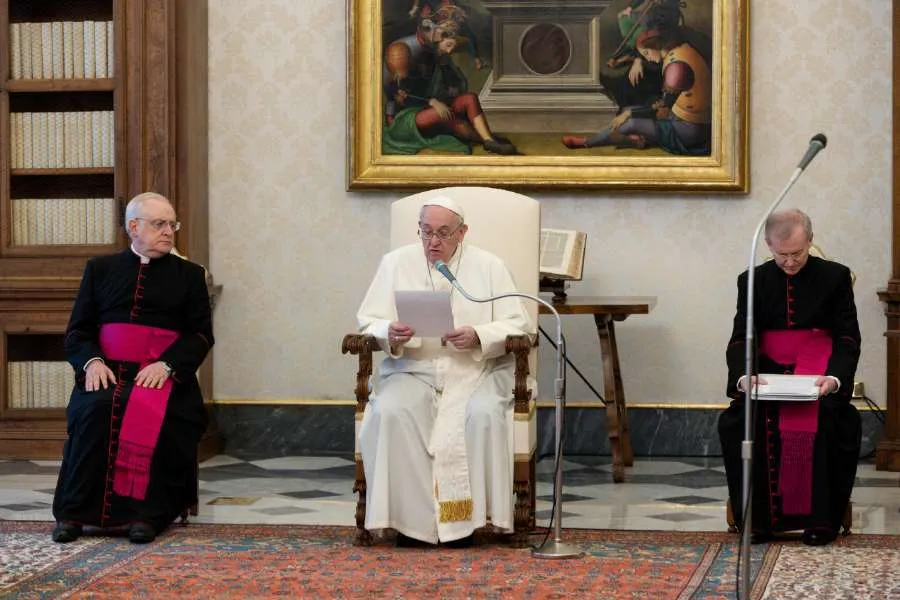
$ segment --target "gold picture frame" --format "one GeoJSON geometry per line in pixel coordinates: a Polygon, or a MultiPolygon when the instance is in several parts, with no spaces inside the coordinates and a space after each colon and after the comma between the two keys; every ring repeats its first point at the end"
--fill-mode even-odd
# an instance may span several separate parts
{"type": "MultiPolygon", "coordinates": [[[[605,109],[598,103],[610,94],[597,92],[599,72],[614,61],[596,50],[613,41],[614,33],[604,33],[614,11],[619,38],[617,52],[626,45],[622,16],[631,6],[633,19],[667,0],[558,0],[450,0],[471,14],[492,9],[489,34],[455,32],[464,42],[490,37],[491,55],[486,59],[489,84],[469,90],[479,97],[487,120],[506,119],[506,129],[496,128],[517,148],[528,141],[534,147],[551,149],[511,154],[486,152],[487,144],[470,143],[472,154],[424,150],[405,154],[385,152],[386,110],[386,49],[405,27],[419,37],[425,22],[431,28],[438,17],[424,18],[425,5],[441,5],[433,0],[348,0],[348,190],[418,189],[456,185],[485,185],[510,188],[741,194],[749,191],[748,112],[748,44],[749,0],[692,0],[674,5],[708,12],[709,64],[708,140],[704,155],[684,155],[658,148],[625,148],[614,145],[582,152],[559,141],[556,118],[565,125],[586,122],[608,123],[621,105],[607,106],[605,120],[596,116],[605,109]],[[561,56],[563,68],[550,75],[533,71],[529,63],[519,74],[510,53],[523,62],[533,56],[546,63],[546,56],[561,56]],[[556,39],[563,51],[526,55],[528,35],[539,26],[541,43],[556,39]],[[525,110],[541,111],[542,102],[553,110],[532,118],[533,113],[516,113],[519,95],[525,110]],[[550,131],[529,131],[521,124],[533,122],[550,131]],[[417,9],[417,20],[403,21],[417,9]],[[500,108],[487,107],[495,97],[500,108]]],[[[452,60],[458,62],[466,53],[457,51],[452,60]]],[[[630,136],[636,143],[645,141],[639,136],[630,136]]]]}

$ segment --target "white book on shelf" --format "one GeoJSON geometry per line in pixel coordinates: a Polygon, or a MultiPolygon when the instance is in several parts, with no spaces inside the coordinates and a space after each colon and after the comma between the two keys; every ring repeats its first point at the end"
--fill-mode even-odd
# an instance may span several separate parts
{"type": "Polygon", "coordinates": [[[59,216],[56,203],[58,199],[54,198],[44,198],[45,208],[45,219],[46,239],[45,244],[52,245],[58,244],[58,240],[60,227],[58,226],[59,216]]]}
{"type": "Polygon", "coordinates": [[[65,204],[64,206],[65,199],[59,198],[53,198],[54,228],[54,244],[61,245],[66,243],[65,204]]]}
{"type": "Polygon", "coordinates": [[[47,153],[48,138],[47,133],[47,112],[39,112],[37,113],[32,113],[32,127],[33,147],[32,166],[35,168],[48,168],[47,153]]]}
{"type": "Polygon", "coordinates": [[[40,79],[44,78],[42,64],[43,66],[42,51],[41,53],[42,43],[41,37],[42,35],[40,23],[27,23],[30,30],[31,52],[31,58],[32,78],[36,79],[40,79]]]}
{"type": "Polygon", "coordinates": [[[9,150],[10,154],[10,169],[16,169],[21,167],[19,160],[18,147],[20,143],[20,139],[21,135],[19,113],[12,112],[9,114],[10,140],[10,146],[9,150]]]}
{"type": "Polygon", "coordinates": [[[87,244],[97,244],[95,211],[96,199],[94,198],[87,199],[85,219],[86,227],[86,240],[87,244]]]}
{"type": "Polygon", "coordinates": [[[83,111],[74,111],[73,115],[75,126],[72,139],[75,150],[75,163],[71,166],[78,168],[87,166],[86,161],[84,147],[84,137],[86,129],[84,124],[83,111]]]}
{"type": "Polygon", "coordinates": [[[74,77],[74,48],[73,29],[74,23],[70,21],[66,21],[62,23],[63,33],[63,78],[70,79],[74,77]]]}
{"type": "Polygon", "coordinates": [[[40,22],[41,34],[41,46],[42,68],[43,79],[52,79],[54,75],[53,70],[53,61],[52,22],[40,22]]]}
{"type": "Polygon", "coordinates": [[[48,168],[58,168],[59,166],[56,161],[56,156],[55,141],[56,137],[55,130],[55,117],[53,112],[42,113],[45,115],[46,138],[45,165],[48,168]]]}
{"type": "Polygon", "coordinates": [[[114,113],[111,111],[103,111],[98,122],[100,129],[99,138],[100,147],[101,165],[107,167],[114,167],[113,138],[113,129],[114,113]]]}
{"type": "Polygon", "coordinates": [[[15,153],[16,153],[16,162],[19,168],[25,168],[25,146],[24,129],[22,113],[11,113],[16,115],[16,129],[17,133],[15,153]]]}
{"type": "Polygon", "coordinates": [[[22,232],[24,221],[24,215],[22,209],[21,199],[10,199],[11,209],[11,219],[12,223],[11,236],[11,246],[18,246],[22,244],[22,232]]]}
{"type": "Polygon", "coordinates": [[[47,242],[46,219],[47,219],[46,200],[44,199],[34,199],[35,211],[34,210],[35,234],[32,242],[37,245],[45,245],[47,242]]]}
{"type": "Polygon", "coordinates": [[[11,78],[15,80],[23,78],[22,65],[22,50],[21,27],[21,23],[10,23],[10,68],[11,78]]]}
{"type": "Polygon", "coordinates": [[[107,51],[106,55],[107,59],[107,72],[109,77],[115,77],[115,63],[114,59],[115,37],[115,29],[113,21],[106,21],[107,33],[107,51]]]}
{"type": "Polygon", "coordinates": [[[65,408],[68,396],[71,390],[66,388],[66,370],[69,366],[67,363],[59,361],[50,362],[51,384],[51,406],[54,408],[65,408]]]}
{"type": "Polygon", "coordinates": [[[92,166],[99,167],[108,166],[104,163],[102,138],[103,132],[102,122],[104,118],[104,111],[93,111],[89,113],[91,122],[91,148],[92,166]]]}
{"type": "Polygon", "coordinates": [[[85,21],[83,24],[83,29],[84,43],[83,47],[84,57],[84,77],[88,79],[95,78],[96,74],[95,49],[95,41],[93,21],[85,21]]]}
{"type": "Polygon", "coordinates": [[[33,139],[32,126],[33,122],[32,113],[28,112],[20,113],[22,128],[22,139],[23,143],[22,168],[28,169],[33,167],[33,139]]]}
{"type": "Polygon", "coordinates": [[[32,363],[33,369],[35,399],[34,408],[46,408],[47,400],[46,377],[44,371],[45,361],[35,361],[32,363]]]}
{"type": "Polygon", "coordinates": [[[84,23],[80,21],[73,22],[73,74],[74,78],[81,79],[85,77],[85,62],[84,39],[84,23]]]}
{"type": "Polygon", "coordinates": [[[78,210],[76,214],[78,221],[78,227],[77,232],[78,240],[78,244],[84,245],[89,243],[88,230],[91,213],[90,212],[90,204],[91,200],[86,198],[78,198],[77,201],[78,210]]]}
{"type": "Polygon", "coordinates": [[[69,168],[75,168],[78,164],[77,130],[76,119],[76,113],[71,111],[63,112],[64,134],[63,132],[64,144],[64,167],[69,168]]]}
{"type": "Polygon", "coordinates": [[[93,153],[92,149],[93,143],[92,123],[90,111],[81,111],[79,115],[80,122],[79,131],[81,146],[81,167],[88,167],[96,166],[93,161],[93,153]]]}
{"type": "Polygon", "coordinates": [[[107,71],[107,21],[93,21],[94,31],[95,67],[95,76],[99,78],[105,78],[110,76],[107,71]]]}
{"type": "Polygon", "coordinates": [[[18,23],[19,27],[20,43],[20,57],[21,63],[22,79],[29,79],[33,78],[32,58],[31,49],[31,28],[29,23],[18,23]]]}
{"type": "Polygon", "coordinates": [[[72,244],[73,236],[73,222],[71,216],[71,199],[66,198],[58,200],[59,206],[58,211],[61,221],[61,233],[59,238],[61,244],[72,244]]]}
{"type": "Polygon", "coordinates": [[[52,142],[56,165],[60,168],[66,167],[65,156],[64,120],[64,113],[59,111],[51,113],[54,123],[53,129],[54,137],[52,142]]]}
{"type": "Polygon", "coordinates": [[[7,363],[7,391],[6,395],[7,401],[6,408],[19,408],[20,403],[19,392],[19,375],[18,362],[11,361],[7,363]]]}
{"type": "Polygon", "coordinates": [[[114,244],[117,227],[116,205],[115,198],[105,198],[103,206],[103,219],[105,230],[104,240],[106,244],[114,244]]]}
{"type": "Polygon", "coordinates": [[[37,392],[37,381],[35,361],[26,361],[25,363],[27,371],[27,375],[26,379],[27,383],[26,391],[27,395],[27,406],[32,409],[36,407],[38,403],[37,392]]]}
{"type": "Polygon", "coordinates": [[[29,198],[24,200],[26,208],[26,226],[25,245],[35,245],[37,238],[37,208],[36,199],[32,198],[29,198]]]}
{"type": "Polygon", "coordinates": [[[51,23],[52,43],[52,61],[53,77],[56,79],[61,79],[65,77],[64,62],[64,45],[63,22],[59,21],[55,21],[51,23]]]}
{"type": "Polygon", "coordinates": [[[540,246],[540,273],[541,277],[553,279],[578,280],[582,278],[586,241],[586,234],[580,231],[542,228],[540,246]]]}
{"type": "Polygon", "coordinates": [[[64,363],[64,380],[63,409],[67,406],[73,390],[75,386],[75,374],[73,368],[68,363],[64,363]]]}

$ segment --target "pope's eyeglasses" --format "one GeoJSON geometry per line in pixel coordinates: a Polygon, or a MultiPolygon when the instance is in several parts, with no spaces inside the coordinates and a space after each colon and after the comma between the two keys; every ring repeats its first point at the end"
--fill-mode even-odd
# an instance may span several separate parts
{"type": "Polygon", "coordinates": [[[462,228],[462,224],[452,231],[445,228],[442,228],[435,231],[420,229],[418,231],[418,235],[423,241],[428,242],[435,236],[442,241],[446,241],[462,228]]]}

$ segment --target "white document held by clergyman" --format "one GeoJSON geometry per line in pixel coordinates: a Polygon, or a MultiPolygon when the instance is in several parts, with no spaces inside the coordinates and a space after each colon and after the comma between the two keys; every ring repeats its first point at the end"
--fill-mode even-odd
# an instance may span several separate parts
{"type": "Polygon", "coordinates": [[[451,296],[449,291],[426,291],[396,290],[395,299],[398,321],[414,329],[416,337],[440,337],[453,330],[453,318],[451,306],[451,296]]]}
{"type": "Polygon", "coordinates": [[[759,374],[759,378],[766,381],[766,385],[759,385],[757,389],[758,395],[757,400],[782,401],[815,401],[819,393],[819,387],[815,385],[818,375],[759,374]]]}

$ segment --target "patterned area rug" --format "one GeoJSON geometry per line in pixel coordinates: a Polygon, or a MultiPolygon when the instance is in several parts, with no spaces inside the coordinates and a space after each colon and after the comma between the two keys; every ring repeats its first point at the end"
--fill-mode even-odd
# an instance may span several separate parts
{"type": "MultiPolygon", "coordinates": [[[[169,598],[176,597],[235,598],[297,597],[324,598],[734,598],[738,536],[722,533],[574,530],[564,531],[564,540],[586,551],[583,559],[543,560],[534,558],[528,549],[514,549],[490,539],[479,539],[473,549],[398,549],[386,540],[368,548],[354,546],[355,530],[348,527],[205,525],[174,526],[150,545],[133,545],[123,538],[85,536],[73,544],[59,545],[49,541],[50,523],[0,521],[0,598],[169,598]]],[[[856,535],[824,548],[809,548],[793,541],[752,547],[753,598],[900,598],[896,567],[900,562],[900,536],[856,535]]]]}

